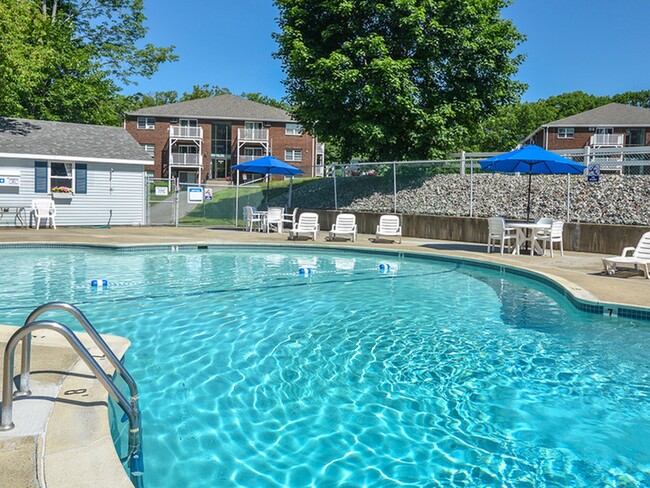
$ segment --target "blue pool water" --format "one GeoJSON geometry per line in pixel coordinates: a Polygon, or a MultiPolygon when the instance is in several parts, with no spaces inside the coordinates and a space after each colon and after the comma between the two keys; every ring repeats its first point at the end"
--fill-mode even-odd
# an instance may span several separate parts
{"type": "Polygon", "coordinates": [[[20,325],[34,306],[56,299],[77,304],[101,332],[123,335],[133,341],[125,362],[140,386],[144,428],[145,482],[148,487],[408,486],[417,487],[488,487],[650,486],[650,323],[578,313],[561,295],[535,281],[454,263],[366,254],[262,251],[133,252],[32,250],[2,251],[0,322],[20,325]],[[89,281],[98,278],[110,281],[106,290],[90,288],[89,281]],[[378,272],[380,262],[392,265],[389,273],[378,272]],[[298,274],[301,267],[315,270],[310,277],[298,274]]]}

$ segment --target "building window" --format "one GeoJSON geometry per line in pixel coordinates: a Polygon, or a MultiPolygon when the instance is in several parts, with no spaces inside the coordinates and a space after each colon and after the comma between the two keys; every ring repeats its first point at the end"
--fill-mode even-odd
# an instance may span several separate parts
{"type": "Polygon", "coordinates": [[[285,134],[288,135],[294,135],[298,136],[302,135],[303,131],[303,127],[300,124],[296,123],[287,123],[285,127],[285,134]]]}
{"type": "Polygon", "coordinates": [[[297,162],[302,161],[302,149],[286,149],[285,152],[285,161],[290,161],[297,162]]]}
{"type": "Polygon", "coordinates": [[[56,189],[61,192],[72,192],[74,185],[73,169],[74,167],[73,163],[66,163],[52,162],[50,166],[50,178],[49,183],[50,191],[58,191],[56,189]]]}
{"type": "Polygon", "coordinates": [[[573,139],[575,130],[574,128],[558,128],[558,138],[561,139],[573,139]]]}
{"type": "Polygon", "coordinates": [[[153,144],[141,144],[142,148],[149,154],[152,159],[154,158],[155,149],[155,145],[153,144]]]}
{"type": "Polygon", "coordinates": [[[151,117],[138,117],[137,120],[137,128],[140,129],[152,130],[155,129],[155,118],[151,117]]]}

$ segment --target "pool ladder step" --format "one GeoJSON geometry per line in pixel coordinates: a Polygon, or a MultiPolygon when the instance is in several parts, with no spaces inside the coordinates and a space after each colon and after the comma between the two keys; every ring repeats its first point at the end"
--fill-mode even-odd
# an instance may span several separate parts
{"type": "Polygon", "coordinates": [[[29,389],[31,349],[31,334],[37,330],[51,330],[61,334],[78,354],[125,413],[129,421],[129,450],[128,457],[131,480],[137,488],[143,487],[143,467],[141,417],[138,402],[138,390],[135,381],[111,349],[81,311],[74,305],[63,302],[50,302],[37,307],[28,317],[23,326],[12,335],[5,348],[3,370],[3,383],[2,402],[0,406],[0,430],[5,431],[10,430],[15,426],[12,420],[13,412],[13,397],[18,396],[28,396],[32,393],[29,389]],[[61,323],[50,320],[36,320],[42,313],[54,310],[66,311],[73,315],[129,387],[130,401],[124,395],[117,387],[111,378],[101,367],[71,329],[61,323]],[[15,349],[22,340],[21,369],[18,391],[13,392],[14,362],[15,349]]]}

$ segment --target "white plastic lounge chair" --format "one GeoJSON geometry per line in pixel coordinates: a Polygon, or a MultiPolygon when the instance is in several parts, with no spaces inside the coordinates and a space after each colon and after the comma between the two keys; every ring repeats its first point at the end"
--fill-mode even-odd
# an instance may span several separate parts
{"type": "Polygon", "coordinates": [[[284,208],[280,207],[270,207],[267,214],[266,221],[266,231],[269,232],[273,229],[279,233],[282,233],[283,228],[284,208]]]}
{"type": "Polygon", "coordinates": [[[383,237],[394,240],[398,239],[398,242],[401,243],[402,233],[399,216],[395,215],[382,215],[380,218],[379,224],[376,229],[376,235],[375,242],[379,241],[383,237]]]}
{"type": "Polygon", "coordinates": [[[553,257],[553,251],[554,243],[560,243],[561,256],[563,256],[563,230],[564,222],[560,220],[553,220],[549,230],[538,231],[533,237],[533,244],[531,247],[531,256],[535,247],[534,245],[535,241],[543,241],[543,253],[545,256],[546,250],[546,243],[549,243],[551,257],[553,257]]]}
{"type": "Polygon", "coordinates": [[[337,237],[350,238],[353,242],[356,241],[357,231],[356,216],[353,214],[342,213],[337,215],[335,223],[329,233],[329,238],[331,240],[337,237]]]}
{"type": "Polygon", "coordinates": [[[298,235],[306,235],[316,240],[319,230],[320,232],[319,218],[318,214],[310,212],[304,212],[299,217],[298,221],[290,231],[290,237],[293,241],[298,235]]]}
{"type": "Polygon", "coordinates": [[[634,265],[635,269],[639,269],[640,265],[644,270],[646,278],[650,279],[649,267],[650,265],[650,232],[643,234],[636,247],[628,247],[624,248],[620,256],[608,258],[603,258],[604,268],[607,274],[612,275],[616,272],[617,265],[634,265]],[[632,255],[628,255],[631,251],[632,255]]]}
{"type": "Polygon", "coordinates": [[[34,215],[37,231],[40,227],[41,220],[45,220],[45,227],[49,223],[52,228],[56,229],[55,221],[56,211],[54,201],[50,199],[37,199],[32,201],[31,213],[34,215]]]}
{"type": "Polygon", "coordinates": [[[244,206],[243,211],[246,229],[251,233],[256,227],[258,231],[262,228],[263,220],[261,214],[257,213],[256,208],[251,206],[244,206]]]}
{"type": "Polygon", "coordinates": [[[497,244],[497,240],[500,244],[500,251],[502,255],[504,252],[504,246],[508,241],[508,249],[515,243],[517,239],[516,228],[508,228],[503,217],[488,217],[488,235],[487,252],[490,253],[497,244]],[[512,245],[509,241],[513,241],[512,245]]]}

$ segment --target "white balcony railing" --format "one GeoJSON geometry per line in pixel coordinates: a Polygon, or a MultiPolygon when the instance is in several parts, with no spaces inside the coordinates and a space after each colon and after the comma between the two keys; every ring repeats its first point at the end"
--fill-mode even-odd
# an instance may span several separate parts
{"type": "Polygon", "coordinates": [[[176,166],[183,166],[190,167],[188,166],[200,167],[201,163],[200,154],[183,153],[171,152],[171,165],[176,166]]]}
{"type": "Polygon", "coordinates": [[[596,134],[591,136],[590,141],[590,146],[617,146],[622,147],[624,144],[624,134],[596,134]]]}
{"type": "Polygon", "coordinates": [[[176,126],[171,125],[170,128],[170,137],[182,139],[203,139],[203,129],[200,127],[176,126]]]}
{"type": "Polygon", "coordinates": [[[268,129],[253,129],[240,128],[238,131],[238,141],[263,142],[268,142],[269,133],[268,129]]]}
{"type": "Polygon", "coordinates": [[[255,156],[247,155],[241,155],[240,153],[238,160],[238,164],[240,164],[247,163],[256,159],[259,159],[265,156],[260,155],[253,155],[255,156]]]}

